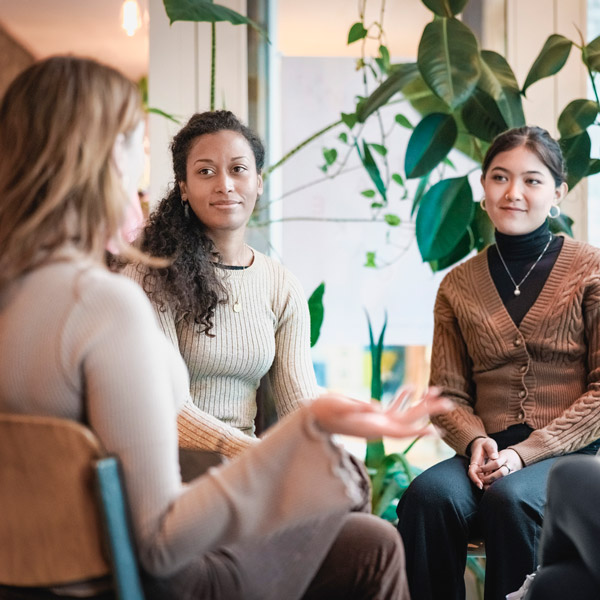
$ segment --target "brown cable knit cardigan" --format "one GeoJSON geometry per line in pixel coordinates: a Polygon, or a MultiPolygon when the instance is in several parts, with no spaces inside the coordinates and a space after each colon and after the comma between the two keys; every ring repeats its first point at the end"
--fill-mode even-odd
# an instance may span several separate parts
{"type": "Polygon", "coordinates": [[[465,454],[467,446],[474,438],[497,432],[519,423],[526,423],[535,430],[526,440],[512,446],[526,465],[554,456],[576,451],[600,437],[600,250],[567,237],[556,262],[538,298],[517,328],[505,308],[489,272],[487,250],[453,269],[440,284],[435,307],[435,325],[430,384],[438,386],[460,405],[453,412],[433,419],[441,429],[444,440],[459,454],[465,454]]]}

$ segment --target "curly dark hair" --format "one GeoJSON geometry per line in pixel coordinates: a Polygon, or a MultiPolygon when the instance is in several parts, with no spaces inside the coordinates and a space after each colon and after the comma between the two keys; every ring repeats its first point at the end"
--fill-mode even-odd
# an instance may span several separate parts
{"type": "Polygon", "coordinates": [[[175,181],[166,197],[162,199],[157,208],[151,215],[142,235],[141,249],[153,256],[170,258],[173,262],[166,268],[150,268],[141,285],[162,311],[169,305],[178,318],[197,323],[201,331],[212,337],[213,318],[217,304],[227,302],[228,294],[222,279],[216,271],[215,264],[219,262],[219,255],[212,241],[206,233],[204,225],[191,210],[187,210],[182,201],[179,184],[186,181],[186,170],[188,154],[193,143],[199,136],[230,130],[241,134],[248,142],[255,157],[257,172],[261,173],[265,157],[265,150],[260,138],[231,112],[221,110],[194,114],[187,123],[175,136],[170,146],[172,154],[175,181]]]}

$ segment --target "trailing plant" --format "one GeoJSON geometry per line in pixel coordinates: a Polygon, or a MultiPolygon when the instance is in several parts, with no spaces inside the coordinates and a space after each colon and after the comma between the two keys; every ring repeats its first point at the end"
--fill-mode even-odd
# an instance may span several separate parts
{"type": "MultiPolygon", "coordinates": [[[[322,148],[324,178],[332,178],[344,173],[350,155],[357,155],[373,186],[359,192],[369,202],[372,220],[383,220],[392,228],[401,225],[401,219],[390,200],[409,201],[420,255],[434,271],[449,267],[469,254],[473,249],[480,250],[493,240],[491,223],[474,198],[468,174],[480,170],[483,157],[493,138],[504,130],[524,125],[523,101],[529,88],[542,79],[557,76],[575,47],[579,51],[594,92],[594,99],[575,99],[561,111],[557,126],[568,172],[568,183],[570,190],[582,179],[600,172],[600,159],[593,157],[588,128],[598,125],[600,105],[596,82],[600,67],[600,36],[586,45],[581,34],[579,43],[557,34],[549,36],[520,86],[507,60],[499,53],[481,48],[473,31],[457,18],[469,0],[421,0],[434,16],[421,35],[416,62],[391,64],[383,27],[385,0],[381,0],[380,20],[370,23],[365,22],[365,0],[359,3],[360,20],[350,27],[347,44],[362,43],[362,53],[357,65],[366,93],[358,97],[353,110],[341,113],[340,118],[299,144],[266,172],[277,168],[311,141],[336,129],[341,130],[335,144],[322,148]],[[395,129],[410,129],[403,165],[388,163],[388,138],[395,129]],[[412,107],[421,117],[414,125],[403,111],[396,114],[391,125],[384,124],[382,109],[394,104],[412,107]],[[366,139],[363,125],[372,118],[380,123],[380,140],[366,139]],[[365,43],[370,37],[379,40],[378,55],[371,58],[364,54],[365,43]],[[464,167],[456,167],[456,152],[469,159],[464,167]],[[369,82],[377,84],[369,93],[369,82]]],[[[572,220],[564,214],[551,222],[551,229],[572,234],[572,220]]],[[[366,266],[378,266],[376,252],[368,252],[366,266]]]]}

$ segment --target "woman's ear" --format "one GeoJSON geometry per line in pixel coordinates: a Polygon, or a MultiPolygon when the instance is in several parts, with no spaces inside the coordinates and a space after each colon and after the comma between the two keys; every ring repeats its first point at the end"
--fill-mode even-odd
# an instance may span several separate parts
{"type": "Polygon", "coordinates": [[[178,182],[179,189],[181,198],[183,201],[187,201],[187,189],[186,182],[180,181],[182,182],[178,182]]]}
{"type": "Polygon", "coordinates": [[[262,173],[261,173],[257,175],[258,179],[258,183],[257,188],[258,196],[261,196],[264,190],[262,173]]]}
{"type": "Polygon", "coordinates": [[[568,186],[566,182],[563,182],[556,188],[555,193],[556,202],[557,204],[561,202],[567,194],[568,192],[568,186]]]}

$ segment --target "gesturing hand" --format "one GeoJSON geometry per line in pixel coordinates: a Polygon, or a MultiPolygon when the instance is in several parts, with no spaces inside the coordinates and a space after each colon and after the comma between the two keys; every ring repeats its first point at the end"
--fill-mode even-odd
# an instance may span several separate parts
{"type": "Polygon", "coordinates": [[[384,436],[400,438],[426,434],[433,430],[422,421],[432,415],[440,414],[454,409],[454,404],[446,398],[440,396],[438,389],[430,388],[418,403],[405,410],[402,409],[412,392],[404,387],[391,405],[385,408],[378,402],[365,403],[336,393],[327,393],[314,400],[309,406],[322,428],[328,432],[367,438],[379,438],[384,436]]]}

